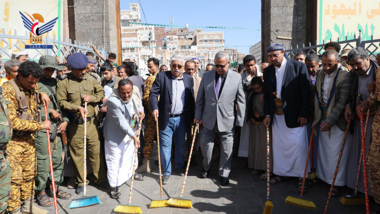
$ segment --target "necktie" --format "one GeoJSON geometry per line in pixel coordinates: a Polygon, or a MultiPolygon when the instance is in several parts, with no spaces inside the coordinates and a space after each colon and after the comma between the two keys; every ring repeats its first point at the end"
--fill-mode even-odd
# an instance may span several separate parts
{"type": "Polygon", "coordinates": [[[221,76],[220,74],[216,84],[215,88],[215,92],[218,99],[219,95],[221,84],[221,76]]]}

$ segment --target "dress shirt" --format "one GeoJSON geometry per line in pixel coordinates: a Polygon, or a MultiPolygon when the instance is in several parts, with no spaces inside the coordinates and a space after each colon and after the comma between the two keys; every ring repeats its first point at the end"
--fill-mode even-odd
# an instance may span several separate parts
{"type": "Polygon", "coordinates": [[[280,99],[281,98],[281,94],[283,82],[284,74],[285,74],[285,70],[287,62],[287,60],[285,57],[282,62],[280,67],[274,66],[275,67],[276,77],[276,83],[277,95],[280,99]]]}
{"type": "Polygon", "coordinates": [[[171,114],[174,115],[182,114],[184,108],[185,98],[185,88],[183,78],[183,76],[179,77],[181,78],[175,78],[173,75],[172,77],[172,101],[171,114]]]}
{"type": "Polygon", "coordinates": [[[335,74],[336,74],[338,69],[334,70],[329,76],[326,72],[325,74],[323,83],[322,88],[322,94],[323,102],[327,104],[329,96],[328,91],[329,93],[330,84],[331,86],[332,82],[334,79],[335,74]]]}

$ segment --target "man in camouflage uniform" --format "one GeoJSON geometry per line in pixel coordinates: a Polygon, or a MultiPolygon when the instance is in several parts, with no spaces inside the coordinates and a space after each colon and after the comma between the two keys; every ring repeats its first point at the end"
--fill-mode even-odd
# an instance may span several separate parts
{"type": "Polygon", "coordinates": [[[380,69],[376,69],[376,83],[375,92],[370,95],[370,97],[359,105],[356,107],[357,112],[367,112],[367,110],[373,111],[377,109],[377,111],[373,119],[371,130],[372,132],[372,141],[369,150],[367,158],[368,161],[367,164],[369,172],[369,179],[370,187],[372,194],[374,198],[375,204],[373,213],[380,213],[380,131],[379,133],[380,125],[380,113],[379,109],[380,103],[380,69]]]}
{"type": "Polygon", "coordinates": [[[11,80],[3,84],[3,94],[5,99],[9,102],[7,106],[12,123],[13,133],[12,137],[7,146],[6,150],[8,154],[8,158],[11,168],[11,187],[10,196],[7,202],[8,206],[7,210],[11,213],[30,213],[35,212],[36,208],[32,208],[32,197],[34,194],[34,179],[36,175],[36,150],[34,138],[34,132],[44,129],[49,130],[51,126],[50,121],[39,122],[40,118],[38,105],[41,101],[48,106],[51,101],[46,93],[39,93],[39,88],[37,84],[40,78],[43,74],[42,70],[37,63],[30,61],[25,61],[20,65],[16,79],[11,80]],[[20,212],[21,200],[24,202],[20,212]]]}
{"type": "MultiPolygon", "coordinates": [[[[44,74],[41,78],[38,84],[40,92],[44,92],[49,95],[51,102],[48,109],[48,118],[52,123],[50,134],[51,151],[53,164],[55,185],[57,192],[57,198],[68,199],[72,196],[58,188],[63,180],[63,171],[64,163],[62,159],[62,144],[61,133],[65,134],[65,132],[68,122],[68,117],[65,117],[60,110],[58,102],[56,98],[56,90],[57,80],[51,77],[56,69],[60,70],[64,69],[63,66],[59,66],[57,59],[52,56],[41,56],[41,57],[38,63],[43,70],[44,74]]],[[[53,195],[51,188],[49,156],[47,144],[47,139],[46,130],[42,130],[35,133],[37,161],[37,168],[36,185],[35,189],[37,202],[40,206],[49,207],[53,205],[53,203],[48,197],[48,194],[51,198],[53,195]],[[47,192],[47,196],[44,188],[49,187],[47,192]]],[[[44,105],[39,105],[42,111],[41,114],[42,121],[46,120],[45,119],[44,105]]]]}
{"type": "Polygon", "coordinates": [[[7,155],[5,151],[5,147],[8,142],[12,136],[12,132],[11,121],[8,113],[7,104],[2,94],[2,89],[0,86],[0,214],[6,213],[7,205],[7,201],[9,197],[9,193],[11,188],[11,171],[8,159],[7,160],[7,155]]]}
{"type": "Polygon", "coordinates": [[[83,191],[84,170],[83,160],[84,156],[83,137],[84,139],[84,120],[87,120],[87,145],[88,161],[90,162],[95,180],[95,182],[100,184],[105,179],[104,162],[100,148],[100,144],[97,127],[98,123],[95,113],[95,109],[97,105],[104,97],[104,90],[94,77],[90,74],[86,72],[86,67],[89,62],[87,57],[81,53],[74,53],[68,57],[68,63],[72,70],[72,72],[66,75],[62,75],[57,85],[57,97],[62,111],[70,112],[70,123],[67,130],[68,136],[70,154],[76,167],[78,186],[75,193],[79,194],[83,192],[83,191]],[[84,107],[85,102],[89,103],[87,104],[87,112],[84,107]]]}

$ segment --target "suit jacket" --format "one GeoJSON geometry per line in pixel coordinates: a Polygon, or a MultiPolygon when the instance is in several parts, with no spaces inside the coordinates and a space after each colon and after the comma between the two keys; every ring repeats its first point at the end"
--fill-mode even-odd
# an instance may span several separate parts
{"type": "MultiPolygon", "coordinates": [[[[164,130],[167,125],[171,113],[172,101],[172,76],[171,71],[162,72],[158,73],[151,89],[150,96],[149,100],[150,102],[151,111],[158,109],[159,111],[159,129],[164,130]],[[160,102],[158,102],[158,96],[160,96],[160,102]]],[[[183,73],[183,80],[185,88],[185,101],[184,105],[183,114],[185,114],[186,121],[186,125],[189,125],[193,121],[194,115],[194,107],[195,99],[194,101],[193,83],[193,79],[190,75],[183,73]]]]}
{"type": "Polygon", "coordinates": [[[234,125],[243,127],[245,111],[245,96],[242,85],[242,80],[241,75],[231,70],[228,71],[221,93],[217,99],[215,89],[215,76],[216,71],[212,70],[204,73],[199,89],[195,106],[195,119],[202,121],[202,125],[209,130],[213,130],[217,122],[218,131],[222,132],[231,131],[234,127],[234,125]]]}
{"type": "MultiPolygon", "coordinates": [[[[333,83],[336,76],[336,82],[335,91],[332,96],[333,96],[330,105],[327,110],[327,115],[326,122],[332,126],[337,125],[341,131],[346,131],[347,122],[344,115],[345,107],[349,100],[350,94],[350,90],[352,86],[352,76],[349,72],[342,68],[334,75],[328,90],[328,98],[329,98],[333,83]]],[[[319,97],[322,97],[322,86],[324,81],[325,75],[324,71],[318,73],[315,87],[317,92],[315,97],[314,106],[314,119],[313,126],[317,124],[321,120],[322,116],[322,111],[319,106],[319,97]]]]}
{"type": "MultiPolygon", "coordinates": [[[[285,118],[285,122],[288,128],[292,128],[299,127],[298,118],[299,117],[309,118],[310,92],[310,86],[308,74],[307,69],[305,64],[300,62],[289,59],[288,58],[285,70],[281,93],[281,98],[283,102],[283,109],[285,118]]],[[[274,102],[275,96],[273,93],[277,91],[276,80],[276,73],[274,65],[271,65],[265,69],[263,73],[264,79],[264,111],[265,115],[273,116],[274,112],[275,103],[274,102]]]]}

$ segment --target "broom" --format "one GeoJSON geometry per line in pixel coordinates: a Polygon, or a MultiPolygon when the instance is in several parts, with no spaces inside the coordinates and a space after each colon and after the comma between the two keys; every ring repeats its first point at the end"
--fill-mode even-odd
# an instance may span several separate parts
{"type": "Polygon", "coordinates": [[[347,137],[350,124],[351,120],[349,120],[347,124],[347,125],[344,137],[341,148],[338,159],[336,168],[334,174],[332,182],[328,196],[328,197],[325,208],[324,214],[326,214],[328,210],[329,205],[332,194],[332,193],[335,183],[338,172],[341,159],[345,144],[347,137]]]}
{"type": "Polygon", "coordinates": [[[184,199],[182,198],[184,191],[186,183],[186,181],[190,164],[195,141],[197,130],[198,132],[199,127],[199,123],[196,123],[195,129],[194,129],[192,142],[186,169],[185,175],[181,192],[180,198],[170,198],[166,203],[167,205],[184,208],[192,208],[192,204],[191,200],[184,199]]]}
{"type": "Polygon", "coordinates": [[[167,206],[166,201],[167,203],[167,199],[162,199],[163,197],[163,193],[162,176],[161,162],[160,151],[159,136],[158,123],[158,119],[156,119],[156,125],[157,139],[158,157],[159,172],[160,186],[160,192],[161,200],[158,200],[152,201],[149,208],[156,208],[165,207],[167,206]]]}
{"type": "MultiPolygon", "coordinates": [[[[86,197],[87,185],[87,156],[86,142],[87,128],[87,115],[86,113],[86,118],[84,118],[84,183],[84,188],[83,197],[81,198],[72,200],[72,201],[69,207],[70,209],[74,208],[91,206],[94,205],[99,204],[101,203],[98,197],[96,196],[92,196],[86,197]]],[[[87,113],[87,102],[85,102],[85,110],[87,113]]]]}
{"type": "Polygon", "coordinates": [[[313,136],[315,128],[313,127],[312,129],[311,136],[308,148],[308,152],[306,162],[303,179],[302,182],[301,192],[299,197],[295,197],[289,196],[286,198],[285,203],[288,204],[304,208],[309,209],[316,209],[316,206],[314,202],[313,201],[304,199],[303,196],[305,185],[306,178],[308,166],[309,159],[310,157],[310,153],[313,143],[313,136]]]}
{"type": "MultiPolygon", "coordinates": [[[[343,197],[340,198],[340,200],[341,204],[346,205],[357,205],[364,204],[365,202],[365,198],[357,196],[358,187],[360,171],[362,162],[363,153],[361,152],[360,151],[360,156],[357,171],[356,181],[355,185],[354,194],[352,195],[347,195],[343,197]]],[[[365,123],[364,133],[368,132],[367,131],[368,122],[369,118],[369,109],[367,112],[366,125],[365,123]]]]}
{"type": "Polygon", "coordinates": [[[269,143],[270,145],[269,130],[269,126],[266,126],[267,142],[267,200],[265,204],[264,211],[263,213],[266,214],[271,214],[273,210],[274,204],[273,206],[273,202],[270,199],[270,165],[269,161],[270,150],[269,143]]]}
{"type": "MultiPolygon", "coordinates": [[[[47,138],[48,149],[49,161],[50,169],[50,173],[52,184],[53,197],[54,203],[54,208],[55,214],[58,214],[58,207],[56,193],[55,181],[54,177],[54,173],[52,159],[51,149],[50,140],[50,135],[48,130],[46,130],[47,138]]],[[[48,116],[47,109],[48,108],[46,104],[44,104],[45,119],[46,121],[48,120],[48,116]]]]}
{"type": "MultiPolygon", "coordinates": [[[[128,205],[117,205],[113,211],[113,212],[120,213],[142,213],[142,211],[140,207],[138,206],[133,206],[131,205],[132,199],[133,186],[134,182],[134,177],[137,166],[137,160],[138,148],[136,147],[135,149],[133,161],[133,165],[131,182],[130,189],[128,205]]],[[[138,138],[140,134],[141,130],[141,125],[142,121],[140,118],[139,125],[137,135],[136,137],[138,138]]]]}

